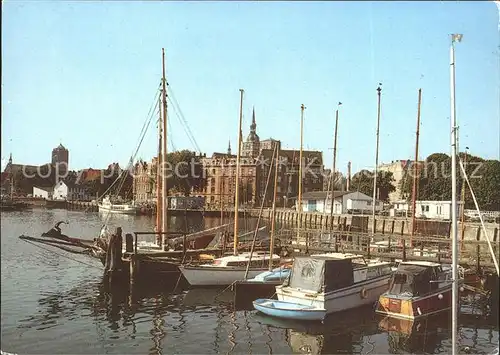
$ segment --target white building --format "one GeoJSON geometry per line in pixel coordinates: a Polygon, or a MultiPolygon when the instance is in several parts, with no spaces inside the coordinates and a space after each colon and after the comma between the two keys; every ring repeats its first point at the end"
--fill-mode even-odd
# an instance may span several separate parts
{"type": "MultiPolygon", "coordinates": [[[[438,219],[447,220],[451,219],[451,201],[415,201],[415,208],[416,212],[415,214],[416,218],[438,219]]],[[[390,216],[400,217],[404,217],[411,216],[411,211],[412,207],[410,202],[404,200],[394,201],[390,210],[390,216]]],[[[461,202],[457,201],[457,215],[460,211],[461,202]]]]}
{"type": "Polygon", "coordinates": [[[88,195],[85,188],[81,185],[62,181],[59,181],[55,186],[53,190],[53,199],[58,200],[65,200],[72,201],[70,200],[86,201],[91,200],[92,196],[88,195]]]}
{"type": "Polygon", "coordinates": [[[33,197],[37,198],[52,199],[53,189],[44,187],[38,187],[34,186],[33,189],[33,197]]]}
{"type": "MultiPolygon", "coordinates": [[[[417,218],[440,219],[448,220],[451,219],[451,214],[452,208],[451,201],[416,201],[416,205],[415,209],[416,211],[415,215],[417,218]]],[[[460,202],[457,201],[457,216],[460,210],[460,202]]]]}
{"type": "MultiPolygon", "coordinates": [[[[333,208],[333,214],[358,213],[371,213],[373,208],[372,201],[374,200],[369,196],[360,192],[344,191],[334,191],[333,208]]],[[[331,193],[327,191],[319,191],[315,192],[307,192],[302,195],[302,210],[305,212],[310,212],[331,213],[332,205],[331,199],[330,197],[331,193]]],[[[383,208],[383,203],[380,201],[376,201],[375,208],[377,212],[381,211],[383,208]]]]}

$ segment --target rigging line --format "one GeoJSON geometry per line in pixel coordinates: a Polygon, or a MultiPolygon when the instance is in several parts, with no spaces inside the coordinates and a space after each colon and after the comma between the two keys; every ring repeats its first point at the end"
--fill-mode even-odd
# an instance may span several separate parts
{"type": "Polygon", "coordinates": [[[24,241],[40,248],[47,251],[57,255],[73,261],[78,262],[87,266],[99,269],[100,271],[101,269],[101,268],[94,265],[89,264],[75,259],[72,259],[67,256],[63,254],[58,253],[48,248],[45,248],[39,245],[25,239],[21,239],[24,241]]]}
{"type": "Polygon", "coordinates": [[[170,86],[169,85],[170,93],[169,98],[174,108],[178,113],[176,112],[177,115],[179,119],[183,125],[186,133],[191,142],[198,151],[200,151],[199,147],[190,129],[186,119],[185,118],[172,90],[170,86]]]}
{"type": "Polygon", "coordinates": [[[170,85],[169,84],[168,88],[170,92],[169,99],[171,96],[171,102],[174,101],[175,105],[176,106],[185,125],[188,132],[188,136],[190,136],[194,143],[196,149],[201,153],[201,150],[194,137],[186,119],[176,99],[172,89],[170,85]]]}
{"type": "MultiPolygon", "coordinates": [[[[148,129],[154,116],[151,111],[153,110],[150,108],[150,114],[146,123],[146,129],[141,132],[142,136],[140,139],[136,149],[132,156],[131,156],[128,164],[126,169],[121,171],[119,176],[106,191],[106,192],[110,190],[115,183],[121,178],[121,183],[117,191],[119,192],[123,186],[126,180],[126,178],[136,158],[145,136],[148,129]]],[[[106,225],[109,220],[111,213],[110,209],[105,218],[104,225],[106,225]]],[[[155,100],[154,104],[157,101],[155,100]]],[[[156,98],[156,94],[155,97],[156,98]]]]}
{"type": "MultiPolygon", "coordinates": [[[[143,128],[141,129],[141,133],[139,136],[140,138],[143,133],[144,129],[144,127],[148,121],[148,119],[151,120],[151,111],[153,106],[158,98],[159,93],[159,89],[157,89],[155,93],[153,103],[148,112],[148,115],[143,125],[143,128]]],[[[105,196],[111,189],[120,177],[121,176],[119,176],[101,196],[105,196]]],[[[138,143],[139,145],[140,147],[140,143],[138,143]]]]}
{"type": "Polygon", "coordinates": [[[168,125],[168,134],[169,138],[168,140],[170,143],[172,150],[173,151],[177,150],[175,148],[172,132],[171,121],[169,120],[167,121],[168,125]]]}
{"type": "Polygon", "coordinates": [[[183,121],[178,112],[179,109],[170,98],[170,96],[169,95],[169,99],[172,105],[172,109],[182,126],[187,136],[194,148],[199,150],[199,147],[197,147],[197,143],[196,142],[190,133],[188,126],[187,128],[187,123],[183,121]]]}
{"type": "Polygon", "coordinates": [[[459,164],[469,188],[476,208],[478,212],[480,220],[483,230],[484,234],[485,234],[491,256],[493,260],[497,274],[498,275],[500,275],[499,268],[499,266],[489,237],[486,229],[484,223],[475,195],[467,175],[465,168],[464,168],[462,159],[459,156],[459,164]]]}

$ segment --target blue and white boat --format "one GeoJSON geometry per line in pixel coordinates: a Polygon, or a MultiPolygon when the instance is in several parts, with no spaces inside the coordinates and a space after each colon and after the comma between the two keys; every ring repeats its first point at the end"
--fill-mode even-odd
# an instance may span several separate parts
{"type": "Polygon", "coordinates": [[[327,311],[324,309],[317,308],[313,306],[304,305],[295,303],[280,301],[272,299],[257,299],[252,303],[255,309],[267,315],[275,317],[299,320],[321,321],[326,317],[327,311]]]}
{"type": "Polygon", "coordinates": [[[276,298],[276,286],[280,285],[289,277],[291,270],[290,265],[284,266],[283,265],[270,271],[265,271],[250,279],[236,281],[233,286],[234,294],[234,304],[237,310],[249,310],[253,309],[253,301],[260,298],[276,298]]]}
{"type": "Polygon", "coordinates": [[[328,253],[326,254],[295,258],[290,276],[282,285],[276,286],[276,293],[278,300],[302,305],[311,306],[317,309],[325,309],[328,314],[375,303],[380,295],[388,289],[392,271],[390,263],[376,260],[366,260],[360,255],[336,253],[328,253]]]}

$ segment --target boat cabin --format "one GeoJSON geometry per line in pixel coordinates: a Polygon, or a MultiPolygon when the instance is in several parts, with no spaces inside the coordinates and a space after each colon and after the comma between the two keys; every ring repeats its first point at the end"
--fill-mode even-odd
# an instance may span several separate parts
{"type": "Polygon", "coordinates": [[[283,285],[283,287],[288,287],[300,290],[306,290],[319,293],[332,291],[347,287],[354,283],[353,263],[351,259],[347,258],[339,259],[326,256],[313,256],[309,257],[296,257],[294,261],[289,279],[283,285]]]}
{"type": "Polygon", "coordinates": [[[391,280],[389,289],[387,293],[391,295],[399,295],[409,297],[423,296],[434,292],[444,285],[441,284],[449,284],[450,279],[448,270],[444,270],[441,264],[429,262],[416,262],[403,262],[399,264],[398,268],[393,275],[391,280]]]}

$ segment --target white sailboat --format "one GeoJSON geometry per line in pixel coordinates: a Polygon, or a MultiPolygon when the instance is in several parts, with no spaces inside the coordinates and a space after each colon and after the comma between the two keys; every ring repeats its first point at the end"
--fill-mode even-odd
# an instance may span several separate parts
{"type": "Polygon", "coordinates": [[[179,266],[179,269],[191,286],[227,286],[238,280],[242,280],[246,276],[252,278],[268,269],[268,264],[278,264],[280,260],[279,256],[274,254],[270,256],[269,254],[255,252],[238,254],[238,218],[239,196],[240,165],[241,143],[242,110],[243,98],[243,89],[240,89],[240,108],[238,138],[238,149],[236,165],[236,187],[234,213],[234,236],[233,255],[214,259],[212,263],[196,266],[179,266]]]}

